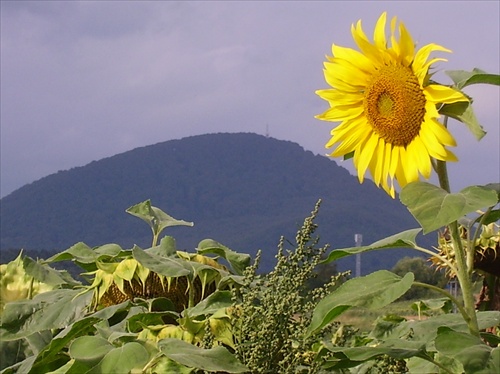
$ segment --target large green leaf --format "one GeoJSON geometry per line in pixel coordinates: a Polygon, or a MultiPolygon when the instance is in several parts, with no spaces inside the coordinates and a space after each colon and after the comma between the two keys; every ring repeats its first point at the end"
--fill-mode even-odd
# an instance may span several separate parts
{"type": "Polygon", "coordinates": [[[160,240],[160,244],[157,246],[146,249],[144,250],[147,252],[155,254],[160,256],[167,257],[175,255],[177,250],[176,247],[176,242],[174,238],[170,236],[165,236],[160,240]]]}
{"type": "Polygon", "coordinates": [[[151,200],[146,200],[127,209],[126,212],[139,218],[145,221],[151,228],[155,234],[159,234],[162,230],[168,227],[181,225],[186,226],[192,226],[195,224],[192,222],[188,222],[183,220],[179,220],[167,214],[160,209],[151,205],[151,200]]]}
{"type": "Polygon", "coordinates": [[[448,71],[444,71],[453,81],[455,85],[459,90],[469,85],[476,84],[485,84],[500,85],[500,75],[494,74],[490,74],[478,68],[474,68],[472,71],[454,70],[448,71]]]}
{"type": "Polygon", "coordinates": [[[212,314],[221,309],[231,306],[233,303],[231,293],[231,291],[225,291],[217,290],[212,294],[205,299],[200,302],[195,306],[186,310],[186,314],[191,317],[195,317],[195,316],[212,314]]]}
{"type": "Polygon", "coordinates": [[[195,373],[196,369],[187,367],[176,362],[167,357],[163,356],[155,361],[154,369],[153,373],[160,373],[191,374],[195,373]]]}
{"type": "Polygon", "coordinates": [[[62,261],[73,260],[77,261],[81,263],[93,263],[97,260],[97,256],[94,250],[83,242],[80,242],[75,244],[66,250],[62,252],[58,253],[46,260],[48,262],[57,262],[62,261]]]}
{"type": "Polygon", "coordinates": [[[93,363],[97,363],[110,351],[115,347],[105,339],[99,336],[89,335],[91,336],[82,336],[77,338],[73,341],[69,347],[69,355],[76,360],[81,361],[93,363]]]}
{"type": "Polygon", "coordinates": [[[461,218],[466,215],[482,208],[489,207],[496,205],[498,200],[496,191],[485,186],[471,186],[464,189],[457,193],[449,193],[442,189],[429,183],[423,182],[414,182],[405,186],[400,193],[400,200],[410,211],[422,227],[424,233],[429,233],[461,218]]]}
{"type": "Polygon", "coordinates": [[[366,276],[352,279],[344,283],[336,290],[321,300],[317,305],[313,313],[310,326],[307,331],[308,336],[321,329],[345,311],[354,306],[362,307],[370,309],[377,309],[385,306],[402,296],[412,285],[414,278],[413,273],[408,273],[402,278],[391,272],[385,270],[381,270],[366,276]]]}
{"type": "Polygon", "coordinates": [[[245,268],[249,266],[250,262],[250,255],[246,254],[238,253],[221,244],[214,240],[210,239],[206,239],[201,241],[198,245],[197,250],[200,254],[204,254],[211,253],[216,254],[222,257],[228,261],[232,268],[234,272],[238,275],[242,275],[245,268]]]}
{"type": "Polygon", "coordinates": [[[375,346],[370,346],[354,347],[350,348],[346,347],[329,347],[327,348],[330,353],[326,366],[330,369],[343,369],[357,366],[362,362],[374,359],[381,356],[386,355],[396,359],[405,359],[416,356],[423,355],[425,351],[425,344],[417,342],[399,339],[389,339],[375,346]]]}
{"type": "MultiPolygon", "coordinates": [[[[421,320],[411,320],[401,323],[391,331],[388,337],[392,338],[397,337],[406,336],[410,334],[414,340],[423,341],[430,345],[430,349],[433,345],[437,335],[438,328],[445,326],[459,332],[469,332],[468,327],[461,314],[445,314],[431,317],[421,320]]],[[[494,326],[500,325],[500,311],[485,311],[483,312],[477,312],[476,315],[478,321],[479,329],[482,330],[494,326]]]]}
{"type": "Polygon", "coordinates": [[[158,342],[158,347],[163,354],[169,358],[185,366],[215,372],[240,373],[245,373],[249,371],[247,367],[238,361],[236,357],[225,348],[220,345],[210,349],[204,349],[178,339],[171,338],[162,340],[158,342]]]}
{"type": "Polygon", "coordinates": [[[366,246],[353,247],[340,249],[336,249],[330,252],[328,256],[322,263],[328,263],[350,255],[376,250],[394,248],[414,248],[417,246],[416,241],[416,237],[421,230],[422,229],[412,229],[394,235],[378,241],[366,246]]]}
{"type": "Polygon", "coordinates": [[[33,371],[37,371],[46,366],[46,361],[50,360],[51,357],[61,352],[70,342],[79,337],[92,334],[95,330],[94,324],[100,320],[96,318],[88,317],[77,321],[72,324],[55,336],[47,346],[39,353],[33,366],[33,371]]]}
{"type": "Polygon", "coordinates": [[[445,104],[439,109],[439,113],[442,115],[448,116],[457,120],[465,124],[469,130],[474,135],[477,140],[481,140],[486,134],[483,128],[480,124],[474,112],[471,102],[461,101],[463,102],[457,102],[450,104],[445,104]]]}
{"type": "Polygon", "coordinates": [[[34,333],[46,330],[65,328],[74,322],[80,319],[84,316],[91,301],[92,295],[90,292],[81,294],[79,290],[61,289],[47,292],[37,295],[31,300],[24,300],[7,304],[2,315],[2,324],[0,328],[0,337],[4,340],[13,340],[28,336],[34,333]]]}
{"type": "Polygon", "coordinates": [[[130,373],[133,369],[138,370],[142,369],[145,366],[149,359],[148,351],[140,344],[136,342],[131,342],[119,347],[115,348],[109,351],[104,357],[99,364],[99,373],[130,373]]]}
{"type": "Polygon", "coordinates": [[[191,273],[187,266],[187,262],[176,258],[170,257],[159,256],[153,253],[145,251],[135,246],[132,251],[133,257],[140,263],[145,267],[159,274],[163,275],[167,277],[176,277],[185,276],[191,273]]]}
{"type": "Polygon", "coordinates": [[[467,374],[480,373],[500,373],[500,360],[498,360],[498,353],[492,352],[492,348],[487,345],[479,338],[467,333],[455,331],[448,327],[439,327],[435,343],[436,349],[443,354],[459,361],[463,366],[467,374]]]}
{"type": "MultiPolygon", "coordinates": [[[[455,119],[465,124],[475,137],[478,140],[482,139],[486,133],[478,121],[474,113],[472,106],[472,101],[467,102],[458,102],[444,105],[439,109],[439,113],[455,119]]],[[[446,71],[446,73],[453,81],[455,86],[458,90],[462,90],[465,87],[474,84],[485,84],[500,85],[500,76],[496,74],[490,74],[476,68],[471,71],[472,72],[462,70],[446,71]]]]}
{"type": "Polygon", "coordinates": [[[108,244],[94,248],[91,248],[83,242],[79,242],[62,252],[58,253],[46,260],[47,263],[66,261],[74,261],[83,268],[88,271],[93,271],[97,269],[96,262],[100,260],[109,260],[110,258],[130,256],[130,250],[123,250],[118,244],[108,244]]]}
{"type": "Polygon", "coordinates": [[[81,284],[72,278],[67,272],[59,271],[52,268],[45,264],[40,263],[36,261],[29,257],[23,257],[23,266],[27,274],[31,276],[37,280],[43,283],[54,286],[67,285],[71,285],[73,286],[81,284]]]}
{"type": "Polygon", "coordinates": [[[450,313],[453,307],[452,301],[448,298],[436,298],[438,299],[421,300],[417,300],[411,305],[411,309],[417,312],[419,316],[422,314],[426,315],[429,311],[433,312],[440,311],[446,313],[450,313]]]}

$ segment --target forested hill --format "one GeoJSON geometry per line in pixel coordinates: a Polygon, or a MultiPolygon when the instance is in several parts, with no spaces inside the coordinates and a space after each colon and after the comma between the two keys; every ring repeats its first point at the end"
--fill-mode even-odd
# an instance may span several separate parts
{"type": "MultiPolygon", "coordinates": [[[[368,180],[362,185],[346,170],[333,161],[305,150],[297,144],[249,133],[218,133],[168,141],[136,149],[75,168],[50,175],[15,191],[1,200],[1,246],[5,259],[6,249],[19,248],[34,250],[61,251],[80,241],[92,246],[113,242],[130,249],[135,243],[144,248],[151,243],[151,230],[145,223],[125,212],[128,207],[148,199],[155,205],[176,218],[195,222],[194,227],[176,227],[166,230],[165,234],[175,236],[179,248],[193,251],[202,239],[212,238],[237,251],[253,254],[259,249],[263,250],[263,268],[269,268],[273,264],[277,244],[281,235],[294,240],[296,230],[321,197],[322,203],[317,223],[321,243],[329,243],[335,248],[354,246],[354,233],[361,233],[366,244],[417,225],[404,206],[397,200],[392,199],[368,180]]],[[[391,267],[407,251],[392,250],[363,255],[362,272],[391,267]]],[[[354,260],[341,262],[341,269],[353,268],[354,260]]]]}

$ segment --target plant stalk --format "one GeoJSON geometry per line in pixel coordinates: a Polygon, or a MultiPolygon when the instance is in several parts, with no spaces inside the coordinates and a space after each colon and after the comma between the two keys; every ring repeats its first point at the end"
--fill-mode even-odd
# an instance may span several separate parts
{"type": "MultiPolygon", "coordinates": [[[[452,244],[455,251],[455,258],[457,265],[457,270],[456,274],[462,291],[465,314],[464,318],[472,335],[479,336],[479,330],[475,308],[472,286],[472,281],[471,277],[472,269],[468,269],[467,264],[472,262],[467,261],[465,250],[459,232],[458,222],[455,221],[448,225],[451,235],[452,244]]],[[[436,165],[436,170],[441,188],[449,193],[451,192],[446,162],[445,161],[437,160],[436,165]]],[[[467,248],[467,257],[474,256],[474,248],[471,249],[467,248]]],[[[446,117],[444,125],[446,125],[446,117]]]]}
{"type": "Polygon", "coordinates": [[[468,319],[468,315],[461,302],[455,298],[455,297],[445,290],[441,288],[425,283],[415,281],[414,280],[413,285],[422,287],[427,288],[440,293],[451,300],[457,307],[464,319],[468,319]]]}

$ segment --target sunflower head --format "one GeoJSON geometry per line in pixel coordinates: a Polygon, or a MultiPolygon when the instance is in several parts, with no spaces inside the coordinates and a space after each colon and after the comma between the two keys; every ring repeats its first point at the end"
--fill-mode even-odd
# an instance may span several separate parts
{"type": "Polygon", "coordinates": [[[201,255],[177,251],[176,256],[169,259],[173,262],[187,262],[188,268],[192,267],[190,274],[176,277],[168,277],[151,270],[146,267],[131,256],[120,260],[121,261],[108,263],[100,262],[96,271],[86,274],[93,275],[93,282],[88,288],[94,291],[94,306],[100,308],[118,304],[128,300],[139,298],[148,299],[162,297],[170,299],[179,313],[192,304],[196,304],[214,292],[221,278],[228,273],[228,269],[214,259],[201,255]]]}
{"type": "MultiPolygon", "coordinates": [[[[488,273],[498,277],[500,276],[500,226],[494,222],[489,224],[481,226],[481,233],[473,244],[474,246],[474,270],[484,273],[488,273]]],[[[448,229],[443,232],[439,233],[437,250],[440,256],[455,264],[455,248],[451,239],[448,229]]],[[[438,268],[446,269],[447,275],[451,278],[456,276],[448,266],[437,257],[433,257],[429,260],[438,268]]],[[[466,248],[469,243],[469,233],[466,227],[461,225],[459,229],[463,247],[466,248]]]]}
{"type": "Polygon", "coordinates": [[[444,161],[456,161],[456,157],[447,147],[456,145],[454,138],[439,121],[438,106],[468,100],[463,94],[451,88],[430,82],[429,71],[432,64],[444,58],[429,58],[433,51],[451,52],[444,47],[434,44],[428,44],[416,51],[414,41],[404,25],[393,18],[390,25],[390,37],[386,38],[386,12],[377,20],[372,41],[367,38],[359,21],[351,29],[353,38],[359,50],[332,45],[332,55],[325,64],[324,73],[326,81],[332,88],[317,91],[318,95],[330,103],[330,108],[315,118],[342,123],[331,131],[332,136],[326,147],[336,147],[329,156],[336,157],[354,154],[353,161],[358,173],[359,181],[363,182],[366,171],[369,170],[376,185],[383,187],[393,198],[395,194],[394,179],[402,187],[411,182],[418,180],[420,175],[429,178],[431,173],[431,158],[444,161]]]}

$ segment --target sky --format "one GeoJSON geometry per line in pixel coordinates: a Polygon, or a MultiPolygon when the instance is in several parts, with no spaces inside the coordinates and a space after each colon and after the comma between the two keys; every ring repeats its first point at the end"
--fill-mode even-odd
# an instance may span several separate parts
{"type": "MultiPolygon", "coordinates": [[[[326,110],[329,105],[314,93],[319,89],[328,88],[323,76],[324,55],[331,55],[331,44],[355,48],[350,31],[351,24],[362,18],[364,31],[371,36],[375,22],[383,11],[402,20],[419,46],[434,42],[451,49],[453,54],[435,54],[449,60],[438,64],[434,79],[444,84],[452,83],[443,71],[479,68],[491,73],[499,74],[500,1],[490,1],[221,1],[180,2],[168,1],[9,1],[1,0],[0,198],[24,185],[61,170],[66,170],[139,147],[200,134],[227,132],[252,132],[294,142],[315,153],[325,155],[328,151],[324,146],[335,123],[320,121],[313,117],[326,110]]],[[[461,123],[451,121],[449,127],[459,144],[454,150],[461,162],[449,165],[452,191],[469,185],[500,182],[499,88],[494,86],[478,85],[464,90],[473,98],[477,117],[488,133],[479,143],[461,123]]],[[[353,173],[352,161],[336,161],[353,173]]]]}

